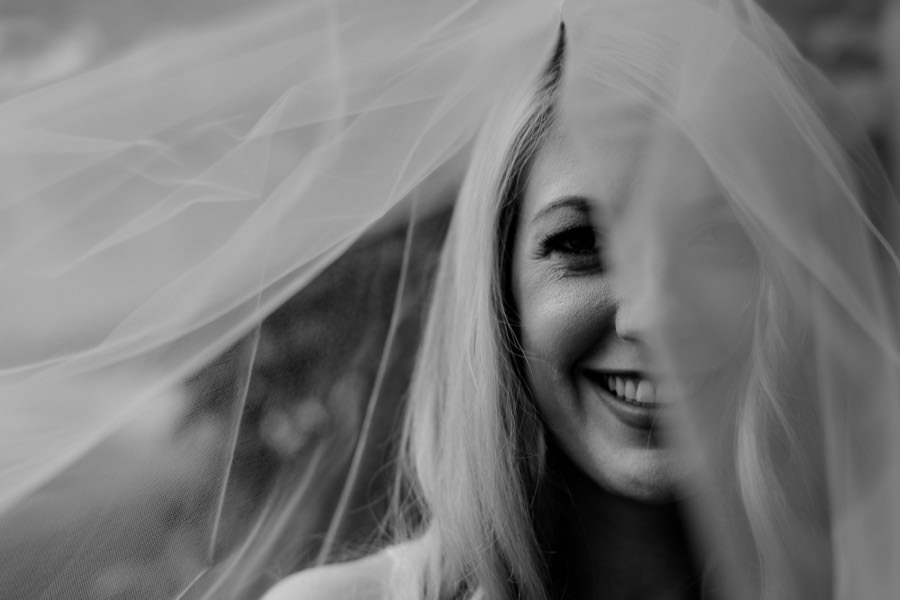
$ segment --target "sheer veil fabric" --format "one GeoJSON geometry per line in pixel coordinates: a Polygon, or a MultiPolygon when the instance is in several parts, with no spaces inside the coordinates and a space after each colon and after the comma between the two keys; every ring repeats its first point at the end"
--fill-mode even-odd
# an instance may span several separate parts
{"type": "MultiPolygon", "coordinates": [[[[634,105],[683,137],[709,167],[738,228],[708,229],[698,243],[685,243],[679,223],[702,223],[705,214],[669,195],[653,129],[647,133],[624,213],[610,236],[610,267],[625,289],[654,282],[671,307],[696,306],[733,284],[733,264],[721,264],[722,251],[749,244],[759,270],[754,310],[717,322],[687,322],[676,309],[662,315],[650,344],[678,396],[676,438],[690,465],[696,530],[720,555],[729,597],[795,597],[825,576],[835,599],[890,598],[900,593],[900,452],[899,208],[873,152],[847,143],[861,137],[833,128],[829,115],[846,111],[822,77],[804,62],[776,26],[749,0],[371,0],[270,0],[222,17],[214,0],[195,0],[196,25],[152,36],[83,72],[0,103],[0,282],[0,589],[10,598],[253,598],[292,568],[331,558],[335,540],[351,521],[347,496],[358,483],[378,400],[392,392],[384,374],[405,349],[395,347],[412,292],[424,296],[428,277],[411,266],[417,235],[427,235],[447,173],[456,173],[486,115],[541,75],[556,45],[562,20],[570,37],[559,111],[586,153],[609,132],[606,112],[634,105]],[[300,423],[331,422],[330,439],[311,445],[255,495],[242,497],[232,481],[261,467],[236,461],[247,428],[266,426],[258,405],[277,401],[256,386],[257,366],[273,356],[272,336],[290,337],[293,326],[340,360],[305,359],[304,385],[316,387],[326,410],[293,415],[300,423]],[[395,277],[384,284],[353,263],[354,252],[375,254],[373,240],[400,227],[395,277]],[[263,321],[298,293],[322,290],[329,265],[342,266],[340,302],[300,300],[306,321],[263,321]],[[709,340],[752,339],[740,368],[698,378],[709,340]],[[343,336],[313,327],[325,310],[349,329],[343,336]],[[367,377],[341,377],[357,359],[374,365],[367,377]],[[384,317],[367,322],[377,297],[384,317]],[[342,401],[349,396],[364,398],[363,410],[342,401]]],[[[299,433],[275,435],[289,447],[299,433]]]]}
{"type": "Polygon", "coordinates": [[[898,361],[898,206],[872,151],[847,142],[864,136],[833,124],[844,109],[822,77],[805,63],[784,36],[753,3],[685,3],[676,10],[654,1],[575,3],[572,24],[572,58],[563,111],[582,135],[585,152],[611,133],[592,125],[623,102],[650,108],[679,133],[702,158],[721,190],[730,218],[718,221],[709,205],[696,206],[671,191],[664,136],[651,131],[626,202],[626,214],[611,231],[610,253],[622,290],[652,286],[662,305],[652,344],[680,400],[678,435],[687,435],[682,446],[698,465],[696,509],[715,546],[733,554],[724,559],[729,581],[740,582],[730,597],[816,597],[888,597],[897,591],[897,517],[875,507],[892,505],[900,488],[895,430],[900,396],[898,361]],[[740,309],[726,316],[709,314],[720,297],[732,298],[740,309]],[[730,296],[729,288],[742,285],[742,270],[756,302],[730,296]],[[746,509],[739,518],[732,508],[739,503],[746,509]],[[616,53],[630,56],[624,69],[616,53]],[[777,500],[763,498],[777,488],[777,500]]]}

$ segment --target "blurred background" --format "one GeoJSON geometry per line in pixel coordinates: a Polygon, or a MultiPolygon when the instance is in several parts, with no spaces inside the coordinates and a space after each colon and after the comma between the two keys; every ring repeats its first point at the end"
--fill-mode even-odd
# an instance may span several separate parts
{"type": "MultiPolygon", "coordinates": [[[[331,556],[349,556],[378,542],[392,476],[392,458],[430,281],[450,214],[447,208],[418,223],[413,231],[394,223],[366,237],[300,293],[271,315],[253,335],[235,345],[180,387],[160,397],[151,410],[76,463],[64,477],[36,493],[28,508],[0,520],[0,535],[13,540],[18,564],[42,565],[0,577],[2,597],[96,599],[167,598],[184,589],[218,557],[231,554],[260,516],[286,506],[286,520],[277,523],[281,556],[260,573],[250,599],[280,577],[309,563],[318,555],[355,450],[362,458],[357,486],[346,491],[348,509],[331,556]],[[370,400],[377,402],[365,448],[354,447],[370,400]],[[42,587],[51,581],[82,581],[81,587],[49,590],[42,587]],[[236,407],[231,399],[245,385],[248,391],[245,404],[236,407]],[[90,572],[67,578],[67,570],[95,564],[90,572]],[[310,480],[318,486],[314,494],[295,494],[310,480]],[[409,245],[409,264],[401,285],[404,249],[409,245]],[[73,555],[94,554],[93,560],[72,562],[73,555]],[[242,376],[251,361],[250,380],[242,376]],[[223,488],[221,473],[230,474],[223,488]]],[[[196,26],[205,19],[194,0],[0,0],[0,101],[100,65],[148,39],[196,26]]],[[[766,0],[763,4],[784,27],[804,54],[823,70],[855,112],[895,183],[900,175],[900,0],[766,0]]],[[[240,16],[242,0],[221,0],[221,15],[240,16]]],[[[453,182],[436,189],[449,199],[454,193],[453,182]]]]}

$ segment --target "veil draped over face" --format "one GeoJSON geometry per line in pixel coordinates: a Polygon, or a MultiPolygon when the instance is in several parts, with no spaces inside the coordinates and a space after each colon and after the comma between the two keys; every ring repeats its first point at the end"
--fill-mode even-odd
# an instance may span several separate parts
{"type": "Polygon", "coordinates": [[[669,307],[699,307],[734,283],[719,259],[745,240],[753,249],[755,293],[739,316],[697,321],[690,311],[669,310],[646,340],[678,394],[673,437],[696,468],[689,479],[696,529],[723,564],[725,597],[790,597],[824,575],[835,598],[888,598],[900,593],[900,447],[900,341],[898,337],[898,217],[896,201],[872,152],[834,124],[848,110],[761,11],[747,0],[523,0],[271,0],[227,11],[213,0],[193,0],[187,27],[151,28],[74,74],[39,88],[16,91],[0,105],[0,336],[0,589],[10,598],[253,598],[294,569],[339,557],[339,539],[364,546],[377,518],[378,482],[389,482],[390,448],[385,445],[401,407],[419,323],[459,168],[485,115],[545,69],[558,39],[561,18],[571,33],[558,118],[575,125],[586,152],[611,122],[603,111],[638,106],[678,131],[708,166],[738,227],[708,230],[688,244],[679,223],[703,223],[706,214],[668,195],[653,131],[646,136],[626,212],[611,224],[612,275],[625,291],[656,282],[655,296],[669,307]],[[706,370],[708,341],[732,339],[737,366],[706,370]]]}
{"type": "Polygon", "coordinates": [[[652,323],[643,340],[677,402],[674,433],[694,470],[691,486],[696,524],[722,552],[722,567],[733,588],[727,597],[888,597],[900,590],[896,503],[900,489],[900,464],[896,433],[900,395],[900,258],[900,213],[889,182],[864,137],[823,77],[806,64],[780,30],[753,3],[629,1],[571,4],[571,62],[561,101],[564,122],[578,133],[584,153],[614,135],[632,135],[621,117],[623,104],[641,107],[653,122],[638,134],[643,145],[629,186],[608,217],[613,278],[624,303],[640,303],[652,323]],[[667,162],[678,152],[696,153],[720,192],[712,199],[692,196],[667,162]]]}

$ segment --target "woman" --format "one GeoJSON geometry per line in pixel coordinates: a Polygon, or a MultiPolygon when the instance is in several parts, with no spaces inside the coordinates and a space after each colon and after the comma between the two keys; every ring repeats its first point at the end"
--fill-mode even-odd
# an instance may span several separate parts
{"type": "MultiPolygon", "coordinates": [[[[212,457],[171,485],[181,504],[148,507],[149,520],[118,509],[125,479],[114,479],[77,514],[68,466],[129,423],[146,424],[156,397],[245,334],[463,147],[483,121],[439,271],[410,399],[393,535],[397,544],[359,561],[302,572],[271,591],[268,598],[639,597],[886,598],[900,589],[894,555],[900,536],[893,510],[900,495],[897,329],[893,310],[899,261],[888,241],[898,221],[889,197],[864,153],[843,146],[824,105],[811,103],[823,84],[751,1],[604,0],[566,2],[562,16],[544,0],[455,3],[399,0],[271,0],[231,21],[151,44],[120,61],[0,106],[5,173],[2,330],[16,342],[3,347],[0,510],[15,534],[0,536],[6,569],[25,581],[24,596],[247,598],[260,578],[295,564],[298,543],[285,544],[287,560],[266,560],[292,531],[290,514],[316,506],[317,484],[343,477],[324,444],[262,497],[241,497],[232,477],[242,432],[258,425],[242,411],[256,354],[269,352],[256,333],[234,353],[227,384],[205,390],[227,436],[206,435],[202,449],[212,457]],[[39,543],[24,553],[17,542],[31,528],[53,541],[67,530],[78,552],[39,543]],[[48,491],[61,507],[62,525],[45,517],[48,491]],[[176,566],[155,577],[158,555],[176,566]],[[43,509],[17,521],[22,507],[43,509]]],[[[373,407],[384,378],[380,363],[369,396],[373,407]]],[[[161,482],[177,470],[175,457],[158,466],[161,482]]],[[[336,403],[365,394],[336,387],[336,403]]],[[[390,355],[393,324],[388,326],[383,357],[390,355]]],[[[345,513],[342,493],[334,523],[345,513]]]]}
{"type": "MultiPolygon", "coordinates": [[[[836,343],[830,328],[841,322],[826,299],[832,280],[818,281],[815,262],[830,262],[838,222],[848,226],[847,253],[835,267],[856,279],[878,319],[886,318],[884,280],[858,273],[892,249],[870,241],[877,228],[854,228],[855,192],[830,188],[856,178],[819,121],[803,124],[822,147],[807,148],[792,117],[811,105],[786,78],[799,63],[769,23],[761,32],[747,24],[762,17],[755,9],[731,23],[701,3],[615,2],[570,8],[553,59],[537,85],[507,97],[482,131],[457,205],[436,283],[410,398],[404,450],[407,463],[402,523],[413,540],[363,560],[302,573],[276,587],[266,598],[583,598],[826,598],[847,582],[834,577],[833,528],[846,504],[830,500],[822,462],[829,451],[828,409],[839,386],[824,379],[818,369],[845,360],[849,348],[864,349],[871,344],[849,328],[836,343]],[[809,248],[789,248],[803,234],[812,240],[809,248]],[[781,108],[777,91],[799,104],[781,108]],[[813,152],[833,153],[825,168],[813,152]]],[[[874,361],[867,384],[876,404],[896,389],[896,371],[889,358],[874,361]]],[[[875,337],[889,355],[896,347],[896,330],[875,337]]]]}
{"type": "Polygon", "coordinates": [[[678,508],[673,501],[678,474],[670,443],[661,439],[663,400],[656,400],[649,365],[640,344],[640,322],[624,315],[604,265],[593,215],[602,208],[595,203],[625,181],[630,154],[613,161],[623,144],[610,145],[600,183],[591,165],[579,160],[570,135],[563,132],[555,107],[567,49],[563,32],[555,55],[539,86],[522,97],[513,110],[499,111],[482,135],[457,206],[433,294],[430,315],[413,385],[406,435],[413,509],[426,511],[431,520],[420,539],[359,562],[305,573],[282,584],[265,598],[419,597],[427,590],[449,597],[479,589],[488,597],[559,597],[564,591],[572,597],[697,597],[700,578],[678,508]],[[391,574],[398,566],[410,580],[391,574]],[[623,389],[611,392],[610,377],[623,389]],[[570,518],[550,519],[551,514],[568,514],[570,518]],[[537,496],[539,511],[528,505],[537,496]]]}

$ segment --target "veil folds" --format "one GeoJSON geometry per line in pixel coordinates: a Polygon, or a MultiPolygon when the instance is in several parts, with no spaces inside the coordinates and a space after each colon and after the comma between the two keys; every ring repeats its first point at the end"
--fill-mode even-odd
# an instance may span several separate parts
{"type": "Polygon", "coordinates": [[[691,490],[698,528],[721,551],[730,597],[795,598],[799,597],[876,598],[896,595],[899,552],[895,514],[875,508],[895,505],[900,486],[896,432],[900,391],[898,204],[873,152],[858,142],[865,134],[837,116],[848,113],[824,78],[804,61],[780,31],[752,2],[692,2],[675,6],[656,1],[616,2],[582,4],[572,32],[571,66],[562,101],[564,117],[588,154],[596,144],[635,132],[613,130],[628,119],[622,105],[642,107],[657,122],[638,134],[644,145],[628,191],[608,224],[614,277],[624,298],[654,296],[658,307],[646,340],[676,401],[674,432],[696,470],[691,490]],[[713,199],[693,197],[674,184],[679,174],[666,166],[673,152],[696,153],[719,191],[713,199]],[[687,145],[672,145],[670,130],[687,145]],[[600,15],[617,15],[606,28],[600,15]]]}
{"type": "MultiPolygon", "coordinates": [[[[0,317],[4,343],[0,355],[0,516],[3,589],[20,598],[102,598],[253,597],[308,552],[315,527],[289,520],[285,503],[299,504],[307,522],[326,521],[362,423],[357,410],[377,387],[378,376],[360,376],[353,357],[388,357],[389,335],[372,330],[401,324],[390,276],[376,272],[385,243],[370,242],[370,264],[341,267],[345,281],[312,285],[290,336],[260,322],[369,232],[388,231],[407,220],[413,197],[417,216],[431,214],[443,178],[505,86],[536,76],[558,25],[558,10],[543,2],[274,1],[223,14],[217,2],[191,2],[197,24],[141,36],[136,46],[99,59],[94,68],[8,99],[0,109],[0,171],[5,182],[0,221],[0,317]],[[255,430],[268,432],[268,451],[296,458],[276,487],[250,486],[253,496],[242,499],[240,481],[270,481],[265,454],[244,447],[255,430]],[[249,375],[278,337],[301,347],[294,370],[277,371],[267,391],[264,376],[249,375]],[[256,560],[278,535],[295,555],[281,566],[256,560]],[[332,444],[309,450],[322,428],[332,432],[332,444]],[[316,308],[316,293],[341,316],[336,320],[316,308]],[[277,394],[306,394],[308,402],[277,402],[277,394]],[[281,411],[260,411],[260,398],[281,411]],[[338,323],[358,326],[341,337],[338,323]],[[299,381],[282,385],[286,372],[299,381]]],[[[406,290],[415,277],[408,276],[393,284],[406,290]]]]}
{"type": "MultiPolygon", "coordinates": [[[[203,18],[189,28],[154,33],[81,73],[11,98],[0,105],[0,168],[5,192],[0,200],[0,433],[0,586],[18,598],[250,598],[290,570],[328,553],[336,536],[367,519],[346,510],[366,458],[367,432],[381,428],[375,400],[404,394],[384,373],[409,369],[416,307],[427,290],[427,269],[416,267],[416,252],[434,255],[441,228],[435,198],[489,109],[524,81],[536,80],[555,46],[561,10],[547,1],[274,0],[222,17],[211,0],[190,3],[203,18]]],[[[897,327],[897,205],[874,158],[831,127],[832,91],[748,0],[567,1],[561,14],[572,37],[561,118],[574,120],[588,149],[600,114],[622,101],[665,114],[708,164],[742,227],[716,240],[716,249],[749,234],[764,273],[747,349],[757,365],[702,388],[681,374],[697,357],[674,316],[662,320],[651,343],[684,392],[677,419],[680,444],[698,461],[697,526],[723,554],[730,597],[756,594],[742,565],[759,563],[759,552],[783,553],[785,568],[766,571],[770,596],[808,588],[807,576],[831,575],[837,598],[884,598],[897,592],[899,464],[894,432],[900,431],[900,344],[897,327]],[[754,507],[760,513],[735,526],[734,505],[754,507]],[[756,498],[766,484],[783,494],[771,506],[756,498]],[[726,409],[714,408],[724,385],[737,398],[726,409]],[[807,568],[801,559],[827,546],[826,558],[807,568]]],[[[704,286],[663,290],[674,303],[691,305],[697,290],[727,286],[674,241],[673,222],[659,215],[684,213],[653,174],[661,169],[650,143],[638,173],[634,208],[612,235],[613,270],[627,289],[653,274],[651,256],[668,256],[669,272],[704,286]]],[[[714,328],[692,331],[692,337],[721,337],[714,328]]]]}

